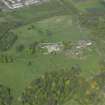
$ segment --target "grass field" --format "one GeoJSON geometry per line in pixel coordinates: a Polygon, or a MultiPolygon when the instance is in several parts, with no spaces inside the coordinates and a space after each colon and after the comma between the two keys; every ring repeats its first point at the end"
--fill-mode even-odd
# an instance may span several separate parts
{"type": "MultiPolygon", "coordinates": [[[[6,18],[10,19],[10,21],[22,21],[24,25],[20,27],[10,30],[14,33],[18,35],[18,39],[14,45],[11,49],[4,53],[14,56],[17,59],[12,63],[0,63],[0,83],[5,85],[9,87],[13,90],[14,97],[14,101],[13,105],[20,105],[22,104],[18,100],[21,94],[25,87],[29,84],[32,79],[36,78],[47,71],[52,71],[56,69],[59,70],[63,68],[69,69],[75,64],[79,64],[82,70],[82,75],[87,78],[91,77],[94,74],[99,71],[100,68],[99,63],[100,59],[101,59],[97,53],[95,48],[93,46],[92,52],[87,52],[87,54],[86,59],[80,59],[72,58],[68,56],[66,56],[62,53],[55,55],[47,54],[49,55],[44,55],[38,52],[32,55],[28,55],[24,54],[27,53],[24,51],[20,53],[16,51],[16,46],[23,44],[26,48],[32,43],[36,41],[54,42],[57,43],[57,42],[70,41],[75,42],[80,40],[89,39],[89,37],[90,33],[85,30],[81,30],[81,29],[78,23],[73,20],[73,16],[70,15],[68,10],[65,10],[65,8],[55,0],[47,4],[35,6],[24,8],[20,11],[21,10],[14,11],[13,13],[9,13],[7,17],[4,18],[0,17],[0,22],[2,21],[6,21],[6,18]],[[31,60],[32,64],[30,67],[28,64],[29,60],[30,62],[31,60]]],[[[83,8],[86,7],[86,8],[92,6],[97,4],[95,4],[89,3],[85,5],[80,4],[79,7],[83,8]]],[[[68,103],[64,105],[72,105],[68,103]]]]}
{"type": "Polygon", "coordinates": [[[23,27],[19,28],[13,31],[16,32],[21,40],[18,40],[24,43],[28,43],[29,38],[32,39],[33,39],[33,41],[43,40],[51,42],[57,42],[64,41],[75,40],[86,37],[88,33],[89,32],[80,32],[80,28],[78,24],[78,26],[75,25],[77,24],[72,21],[72,17],[69,15],[66,15],[62,16],[55,16],[51,18],[43,20],[44,21],[39,21],[32,24],[27,25],[23,27]],[[29,31],[29,29],[32,25],[33,27],[33,29],[30,29],[29,31]],[[50,35],[46,32],[50,31],[51,34],[50,35]],[[78,35],[75,34],[79,33],[78,34],[78,35]],[[75,31],[76,30],[78,31],[75,31]]]}
{"type": "Polygon", "coordinates": [[[95,1],[89,0],[87,0],[83,2],[84,1],[78,1],[76,4],[76,0],[75,1],[71,1],[77,6],[78,9],[83,10],[91,8],[104,9],[104,7],[100,2],[99,0],[93,0],[95,1]]]}

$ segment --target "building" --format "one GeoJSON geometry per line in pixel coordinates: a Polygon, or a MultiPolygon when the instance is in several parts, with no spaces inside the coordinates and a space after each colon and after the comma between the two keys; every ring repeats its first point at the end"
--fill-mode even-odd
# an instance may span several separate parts
{"type": "Polygon", "coordinates": [[[45,1],[47,0],[2,0],[5,5],[10,9],[12,9],[21,8],[21,7],[30,5],[38,3],[45,1]]]}

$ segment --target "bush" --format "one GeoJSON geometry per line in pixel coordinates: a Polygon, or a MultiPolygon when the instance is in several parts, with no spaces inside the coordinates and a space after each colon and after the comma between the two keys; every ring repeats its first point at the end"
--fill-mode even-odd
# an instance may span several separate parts
{"type": "Polygon", "coordinates": [[[11,89],[2,85],[0,85],[0,105],[11,105],[12,104],[13,96],[11,94],[11,89]]]}
{"type": "MultiPolygon", "coordinates": [[[[68,98],[73,97],[73,92],[74,94],[78,86],[79,73],[75,73],[79,70],[75,70],[75,68],[74,66],[72,70],[64,71],[65,70],[58,71],[54,71],[50,73],[46,73],[42,76],[32,81],[29,87],[26,88],[22,95],[21,99],[23,104],[36,105],[56,105],[64,103],[68,98]]],[[[77,67],[76,69],[78,69],[77,67]]]]}

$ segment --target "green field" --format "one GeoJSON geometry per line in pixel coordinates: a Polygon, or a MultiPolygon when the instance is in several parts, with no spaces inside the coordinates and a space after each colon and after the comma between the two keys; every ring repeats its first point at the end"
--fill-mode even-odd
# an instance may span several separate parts
{"type": "MultiPolygon", "coordinates": [[[[51,54],[47,54],[47,55],[43,54],[38,50],[33,54],[28,53],[27,50],[28,50],[30,45],[35,42],[38,41],[39,43],[44,42],[51,43],[66,42],[70,41],[74,43],[76,43],[81,40],[90,40],[91,33],[87,30],[82,29],[79,24],[78,21],[79,20],[75,21],[75,16],[71,13],[73,13],[73,11],[71,7],[69,9],[65,8],[65,6],[61,4],[56,0],[53,0],[47,3],[35,6],[19,9],[19,10],[6,13],[0,13],[0,23],[5,22],[7,22],[7,27],[12,27],[12,24],[19,24],[19,26],[14,27],[10,29],[10,32],[12,32],[17,35],[18,38],[12,47],[8,50],[0,53],[2,56],[2,54],[6,55],[11,56],[15,59],[14,62],[10,63],[0,63],[0,84],[2,84],[6,86],[11,88],[13,92],[14,100],[13,105],[21,105],[21,103],[19,100],[20,97],[25,88],[33,79],[37,78],[41,75],[46,72],[50,72],[54,70],[59,70],[59,73],[61,69],[70,69],[73,65],[78,64],[80,65],[82,71],[81,75],[86,78],[88,78],[100,71],[100,67],[99,63],[101,59],[101,58],[97,52],[97,47],[94,43],[88,52],[87,48],[86,50],[85,48],[85,55],[81,55],[81,57],[85,56],[84,60],[79,58],[80,57],[74,57],[74,58],[68,55],[65,55],[66,50],[62,52],[55,55],[51,54]],[[24,45],[25,49],[24,50],[20,52],[16,51],[16,47],[20,45],[24,45]],[[31,65],[29,65],[29,62],[31,62],[31,65]],[[8,25],[11,24],[10,26],[8,25]]],[[[93,5],[98,6],[96,5],[100,6],[95,2],[90,2],[86,4],[82,3],[78,4],[77,9],[88,8],[92,7],[93,5]]],[[[68,102],[64,105],[71,105],[73,104],[68,102]]],[[[76,103],[74,101],[73,105],[76,103]]],[[[4,30],[6,29],[5,27],[4,30]]]]}

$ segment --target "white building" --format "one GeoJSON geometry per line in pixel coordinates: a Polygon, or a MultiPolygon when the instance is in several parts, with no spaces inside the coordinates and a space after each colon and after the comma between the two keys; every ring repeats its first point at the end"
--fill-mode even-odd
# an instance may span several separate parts
{"type": "Polygon", "coordinates": [[[47,49],[48,54],[53,52],[57,52],[61,51],[62,47],[63,47],[62,43],[44,43],[40,44],[40,47],[44,49],[47,49]]]}
{"type": "Polygon", "coordinates": [[[10,9],[14,9],[19,8],[21,7],[30,5],[34,4],[45,1],[47,0],[2,0],[6,6],[10,9]]]}

